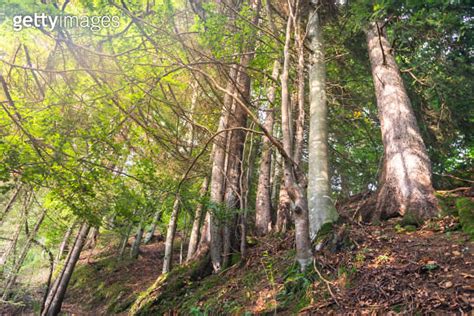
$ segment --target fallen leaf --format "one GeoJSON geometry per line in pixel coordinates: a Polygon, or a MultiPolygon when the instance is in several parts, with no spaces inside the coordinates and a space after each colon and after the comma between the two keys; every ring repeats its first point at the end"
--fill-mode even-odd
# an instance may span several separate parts
{"type": "Polygon", "coordinates": [[[445,281],[447,282],[441,283],[443,284],[439,286],[443,288],[446,289],[451,288],[453,285],[454,284],[450,281],[445,281]]]}

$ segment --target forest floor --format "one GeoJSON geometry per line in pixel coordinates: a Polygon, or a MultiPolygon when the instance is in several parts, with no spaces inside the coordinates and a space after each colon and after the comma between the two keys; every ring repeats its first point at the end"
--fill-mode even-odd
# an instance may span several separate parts
{"type": "MultiPolygon", "coordinates": [[[[343,232],[344,237],[335,244],[315,254],[315,265],[304,274],[299,273],[295,260],[293,232],[251,240],[247,259],[216,275],[211,275],[198,280],[186,280],[183,286],[163,294],[159,304],[149,309],[150,314],[171,314],[176,313],[197,315],[234,314],[238,315],[251,314],[308,315],[321,314],[402,313],[406,314],[447,313],[463,314],[472,311],[474,306],[474,245],[471,237],[461,231],[457,216],[447,215],[417,228],[409,225],[403,226],[397,218],[376,226],[348,223],[337,226],[334,231],[343,232]]],[[[97,251],[84,253],[81,257],[81,264],[75,273],[63,309],[66,314],[93,315],[119,313],[125,314],[140,293],[152,285],[160,273],[163,248],[163,242],[155,242],[141,247],[140,258],[136,261],[125,261],[118,263],[111,253],[97,251]]]]}

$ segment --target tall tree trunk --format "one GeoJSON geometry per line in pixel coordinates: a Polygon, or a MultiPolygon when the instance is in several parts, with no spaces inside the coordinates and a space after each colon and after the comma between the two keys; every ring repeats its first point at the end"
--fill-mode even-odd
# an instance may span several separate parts
{"type": "Polygon", "coordinates": [[[309,17],[307,28],[309,41],[309,47],[311,51],[310,58],[309,80],[310,96],[310,123],[309,144],[308,193],[309,214],[310,228],[310,238],[314,239],[317,233],[323,224],[333,222],[337,220],[338,216],[337,212],[331,200],[329,167],[328,160],[328,142],[327,111],[325,76],[325,66],[323,40],[321,26],[319,20],[319,14],[316,8],[309,17]]]}
{"type": "Polygon", "coordinates": [[[66,293],[67,287],[75,267],[78,261],[83,247],[90,229],[90,226],[86,223],[84,223],[79,231],[73,248],[69,255],[67,260],[60,274],[54,284],[51,288],[50,292],[46,301],[44,309],[41,314],[43,316],[54,316],[59,314],[66,293]]]}
{"type": "MultiPolygon", "coordinates": [[[[241,170],[244,144],[246,137],[246,131],[241,129],[237,129],[230,132],[228,155],[227,178],[224,201],[227,209],[232,210],[238,208],[240,198],[242,193],[240,190],[241,170]]],[[[251,80],[247,69],[254,57],[256,35],[249,38],[245,45],[245,51],[240,61],[240,65],[237,75],[237,89],[239,93],[239,98],[247,105],[250,101],[251,80]]],[[[229,263],[231,243],[231,235],[235,228],[235,213],[233,216],[229,216],[223,227],[223,235],[224,239],[223,248],[223,266],[226,267],[229,263]]],[[[247,114],[244,108],[240,105],[234,104],[234,108],[229,120],[229,127],[234,128],[243,127],[247,127],[247,114]]],[[[252,23],[258,26],[261,0],[251,0],[250,4],[253,10],[253,16],[252,23]]]]}
{"type": "MultiPolygon", "coordinates": [[[[247,253],[246,249],[247,243],[246,244],[247,228],[248,200],[248,198],[253,176],[257,151],[258,146],[254,146],[255,136],[256,135],[252,134],[250,136],[250,145],[248,151],[247,162],[245,166],[243,163],[241,172],[242,176],[241,187],[241,193],[242,191],[240,202],[241,215],[240,220],[240,247],[241,259],[245,259],[247,253]]],[[[244,152],[246,151],[244,148],[244,152]]]]}
{"type": "MultiPolygon", "coordinates": [[[[210,186],[210,201],[216,208],[208,210],[204,227],[208,230],[205,234],[201,234],[207,238],[201,240],[199,250],[204,250],[209,246],[211,261],[214,271],[217,271],[221,269],[222,238],[221,233],[221,224],[215,214],[215,210],[222,206],[224,200],[225,180],[226,170],[225,172],[226,152],[226,146],[228,142],[228,136],[226,131],[230,114],[232,110],[232,106],[233,100],[231,95],[227,94],[224,97],[224,104],[217,131],[218,134],[215,139],[212,151],[213,155],[210,186]]],[[[234,81],[236,80],[237,72],[236,67],[234,66],[230,69],[229,80],[227,84],[227,89],[233,93],[235,89],[234,81]]],[[[203,254],[202,251],[198,252],[203,254]]]]}
{"type": "MultiPolygon", "coordinates": [[[[294,210],[295,228],[296,254],[296,258],[302,270],[305,270],[308,265],[312,262],[312,255],[309,237],[308,208],[307,202],[304,190],[295,173],[297,166],[292,163],[290,159],[285,158],[284,165],[284,182],[294,210]]],[[[283,147],[289,157],[292,157],[292,139],[290,113],[289,79],[290,49],[290,44],[292,23],[292,19],[290,16],[287,23],[285,44],[284,49],[284,58],[283,69],[281,77],[282,95],[282,105],[281,109],[282,113],[281,126],[282,124],[283,147]]]]}
{"type": "MultiPolygon", "coordinates": [[[[238,208],[239,202],[239,198],[242,192],[240,190],[241,169],[244,144],[246,136],[246,132],[241,129],[236,129],[231,131],[229,137],[228,158],[225,194],[224,199],[226,210],[234,210],[238,208]]],[[[229,261],[231,242],[231,234],[234,228],[233,225],[235,214],[233,211],[231,214],[226,214],[226,218],[223,224],[223,254],[222,258],[223,266],[226,267],[229,261]]],[[[239,69],[237,77],[237,83],[242,99],[248,100],[250,93],[250,79],[245,68],[249,64],[250,60],[243,57],[241,61],[243,65],[239,69]]],[[[241,106],[234,105],[234,110],[230,116],[229,121],[229,128],[233,128],[246,127],[247,121],[247,114],[241,106]]]]}
{"type": "MultiPolygon", "coordinates": [[[[256,206],[255,211],[256,215],[255,224],[257,234],[264,235],[268,233],[272,228],[272,223],[271,212],[272,208],[271,197],[271,181],[272,159],[272,145],[270,140],[266,137],[263,137],[262,151],[259,169],[259,176],[256,197],[256,206]]],[[[267,96],[269,105],[266,111],[266,117],[264,122],[264,126],[268,131],[269,133],[273,133],[274,117],[274,113],[273,104],[275,100],[276,88],[274,84],[272,83],[268,91],[267,96]]],[[[272,78],[276,83],[278,80],[280,62],[276,60],[274,63],[272,73],[272,78]]]]}
{"type": "Polygon", "coordinates": [[[303,154],[304,140],[305,110],[304,106],[305,102],[305,72],[304,45],[305,34],[301,29],[301,13],[299,8],[300,2],[298,0],[296,8],[297,16],[294,20],[295,26],[295,43],[298,53],[297,76],[297,107],[296,105],[297,116],[295,122],[295,140],[293,158],[296,164],[300,164],[303,154]]]}
{"type": "MultiPolygon", "coordinates": [[[[190,238],[188,248],[186,261],[190,261],[197,249],[200,236],[200,228],[202,220],[204,206],[201,200],[196,207],[190,238]]],[[[200,191],[200,198],[203,199],[207,193],[209,185],[209,178],[205,177],[201,186],[200,191]]]]}
{"type": "Polygon", "coordinates": [[[172,254],[177,223],[179,213],[180,201],[180,197],[177,193],[175,199],[173,206],[173,208],[169,223],[168,225],[166,238],[165,243],[165,252],[163,261],[163,265],[162,274],[167,273],[171,271],[172,263],[172,254]]]}
{"type": "Polygon", "coordinates": [[[384,150],[384,159],[377,199],[376,210],[372,217],[373,220],[383,219],[399,215],[409,217],[418,223],[437,214],[438,207],[431,181],[431,164],[415,118],[414,113],[390,45],[380,24],[375,22],[369,24],[366,33],[367,42],[378,107],[384,150]]]}

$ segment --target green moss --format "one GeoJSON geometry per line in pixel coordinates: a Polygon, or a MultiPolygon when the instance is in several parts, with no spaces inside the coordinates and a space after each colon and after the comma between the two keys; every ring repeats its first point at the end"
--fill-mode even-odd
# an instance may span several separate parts
{"type": "Polygon", "coordinates": [[[408,232],[413,232],[417,230],[417,227],[414,225],[407,225],[403,228],[408,232]]]}
{"type": "Polygon", "coordinates": [[[422,224],[423,220],[422,220],[412,212],[407,212],[403,217],[401,221],[400,220],[400,225],[405,227],[410,226],[414,226],[416,227],[422,224]]]}
{"type": "Polygon", "coordinates": [[[455,206],[455,202],[457,198],[452,196],[445,196],[438,194],[436,195],[441,211],[441,215],[444,216],[453,216],[457,217],[458,215],[458,211],[456,207],[455,206]]]}
{"type": "Polygon", "coordinates": [[[322,241],[332,233],[333,231],[334,226],[333,223],[327,223],[323,224],[317,234],[316,239],[315,237],[315,242],[318,243],[322,241]]]}
{"type": "Polygon", "coordinates": [[[153,285],[145,291],[140,294],[135,302],[132,306],[130,311],[130,315],[138,315],[163,314],[177,307],[176,301],[181,300],[185,297],[189,288],[200,276],[208,273],[207,266],[208,268],[209,257],[207,256],[200,260],[189,264],[177,267],[168,273],[161,275],[153,285]]]}
{"type": "Polygon", "coordinates": [[[463,231],[469,235],[471,240],[474,239],[474,202],[467,198],[459,198],[456,202],[456,207],[458,211],[459,215],[459,220],[462,227],[463,231]]]}

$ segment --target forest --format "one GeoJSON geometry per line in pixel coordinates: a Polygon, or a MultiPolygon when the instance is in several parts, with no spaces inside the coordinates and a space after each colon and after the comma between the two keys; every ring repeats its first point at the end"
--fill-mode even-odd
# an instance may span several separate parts
{"type": "Polygon", "coordinates": [[[474,307],[474,5],[462,0],[45,0],[0,0],[0,315],[470,315],[474,307]]]}

